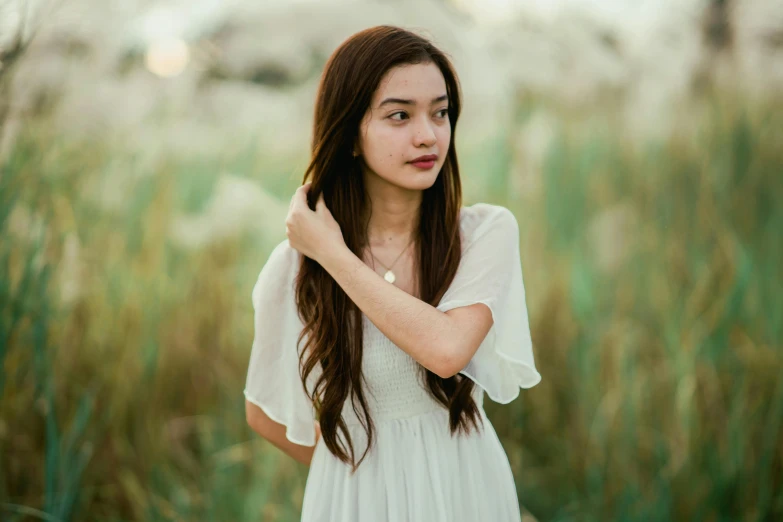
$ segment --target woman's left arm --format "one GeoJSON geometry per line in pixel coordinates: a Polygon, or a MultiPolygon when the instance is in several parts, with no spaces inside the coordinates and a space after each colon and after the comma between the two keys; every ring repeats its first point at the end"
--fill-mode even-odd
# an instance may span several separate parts
{"type": "Polygon", "coordinates": [[[426,368],[444,378],[450,377],[462,370],[476,351],[492,325],[492,314],[484,304],[476,304],[444,313],[425,302],[390,284],[343,245],[341,248],[333,248],[318,261],[385,336],[426,368]]]}
{"type": "Polygon", "coordinates": [[[451,377],[464,368],[473,356],[492,326],[492,314],[486,305],[479,303],[443,312],[387,282],[353,253],[345,244],[339,227],[320,197],[313,212],[305,201],[309,183],[299,188],[293,197],[286,222],[286,228],[291,246],[318,262],[335,280],[349,297],[386,337],[426,368],[444,378],[451,377]]]}

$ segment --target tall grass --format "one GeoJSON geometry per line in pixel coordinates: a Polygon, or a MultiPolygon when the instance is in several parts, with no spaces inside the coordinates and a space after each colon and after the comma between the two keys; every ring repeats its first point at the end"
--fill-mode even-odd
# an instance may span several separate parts
{"type": "MultiPolygon", "coordinates": [[[[764,521],[783,518],[783,274],[783,111],[731,103],[710,105],[687,129],[664,142],[639,147],[627,142],[621,128],[594,115],[579,121],[564,113],[541,172],[538,191],[521,193],[515,182],[521,173],[513,144],[530,113],[523,104],[518,123],[497,144],[502,159],[484,181],[487,197],[516,211],[523,233],[523,260],[536,355],[544,381],[508,406],[486,405],[512,462],[522,504],[541,520],[723,520],[764,521]]],[[[235,171],[259,172],[258,157],[216,158],[214,168],[170,158],[141,173],[133,156],[112,143],[76,143],[51,134],[44,122],[27,127],[0,176],[0,409],[0,512],[4,520],[297,520],[307,470],[256,436],[245,425],[241,391],[253,333],[249,290],[273,243],[285,236],[262,239],[252,232],[187,251],[172,241],[169,230],[177,213],[203,209],[220,166],[232,162],[235,171]],[[119,203],[111,207],[100,200],[116,183],[123,183],[119,203]]],[[[256,180],[284,198],[295,189],[299,174],[256,180]]],[[[476,155],[464,164],[482,164],[476,155]]]]}

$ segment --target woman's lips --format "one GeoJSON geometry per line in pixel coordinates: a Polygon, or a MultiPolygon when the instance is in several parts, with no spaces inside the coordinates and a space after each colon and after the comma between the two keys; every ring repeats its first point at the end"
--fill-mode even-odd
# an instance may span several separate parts
{"type": "Polygon", "coordinates": [[[411,162],[411,164],[422,170],[428,170],[432,168],[435,164],[437,162],[434,160],[427,160],[429,161],[425,161],[411,162]]]}

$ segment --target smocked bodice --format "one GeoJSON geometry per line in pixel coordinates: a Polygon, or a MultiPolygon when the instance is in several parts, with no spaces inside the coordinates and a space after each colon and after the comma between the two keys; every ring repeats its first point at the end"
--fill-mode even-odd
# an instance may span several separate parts
{"type": "MultiPolygon", "coordinates": [[[[423,375],[418,363],[383,334],[369,319],[366,315],[362,314],[364,335],[363,340],[363,371],[365,382],[365,395],[373,421],[377,422],[408,417],[434,411],[445,411],[445,408],[428,393],[423,375]]],[[[343,417],[348,424],[357,424],[358,420],[350,401],[346,400],[343,409],[343,417]]],[[[483,404],[483,390],[478,386],[474,386],[473,397],[480,409],[483,404]]]]}

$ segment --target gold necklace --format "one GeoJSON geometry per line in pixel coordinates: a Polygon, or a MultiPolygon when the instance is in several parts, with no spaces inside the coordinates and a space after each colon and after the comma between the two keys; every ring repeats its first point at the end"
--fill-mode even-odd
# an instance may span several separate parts
{"type": "Polygon", "coordinates": [[[394,265],[413,242],[415,238],[415,235],[408,244],[397,257],[390,267],[386,267],[372,252],[371,248],[368,243],[368,247],[370,250],[371,256],[381,264],[386,270],[386,271],[383,277],[386,281],[392,284],[396,281],[396,277],[391,269],[394,265]]]}

